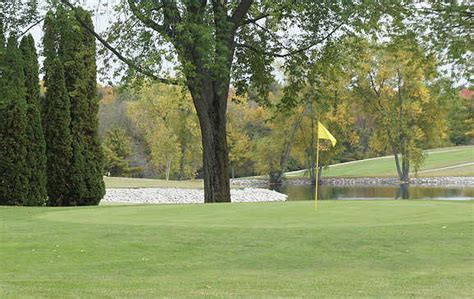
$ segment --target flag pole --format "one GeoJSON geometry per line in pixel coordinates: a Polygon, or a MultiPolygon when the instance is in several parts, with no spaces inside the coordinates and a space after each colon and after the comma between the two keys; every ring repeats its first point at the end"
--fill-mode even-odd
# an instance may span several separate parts
{"type": "Polygon", "coordinates": [[[319,174],[319,120],[317,124],[316,137],[316,154],[315,173],[315,193],[314,197],[315,199],[315,208],[317,211],[318,203],[318,194],[319,174]]]}

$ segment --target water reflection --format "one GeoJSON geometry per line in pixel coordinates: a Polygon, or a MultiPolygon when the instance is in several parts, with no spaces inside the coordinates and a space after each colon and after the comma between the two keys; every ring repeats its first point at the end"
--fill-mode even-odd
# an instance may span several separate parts
{"type": "MultiPolygon", "coordinates": [[[[474,187],[435,187],[411,186],[405,190],[401,190],[396,186],[386,186],[382,187],[378,186],[323,186],[319,187],[320,191],[319,199],[325,200],[330,199],[344,200],[367,199],[390,199],[403,198],[403,194],[408,199],[439,199],[462,200],[467,200],[474,199],[474,187]]],[[[288,200],[314,200],[314,186],[308,185],[290,185],[286,184],[281,186],[272,186],[271,189],[288,195],[288,200]]]]}
{"type": "Polygon", "coordinates": [[[396,199],[410,199],[410,185],[407,183],[401,183],[399,187],[397,192],[396,199]]]}

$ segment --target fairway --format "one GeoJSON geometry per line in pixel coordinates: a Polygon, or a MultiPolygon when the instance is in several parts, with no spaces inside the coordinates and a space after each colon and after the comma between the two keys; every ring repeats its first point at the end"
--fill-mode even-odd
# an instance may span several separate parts
{"type": "MultiPolygon", "coordinates": [[[[460,146],[428,150],[425,153],[425,161],[418,173],[418,177],[449,176],[474,176],[474,146],[460,146]]],[[[393,156],[382,157],[355,161],[351,162],[332,165],[328,168],[323,170],[322,177],[397,177],[395,164],[393,156]]],[[[305,171],[294,171],[285,175],[290,178],[305,176],[305,171]]],[[[415,172],[410,175],[415,178],[415,172]]]]}
{"type": "Polygon", "coordinates": [[[70,208],[0,207],[0,297],[164,297],[256,297],[320,296],[377,297],[471,297],[473,293],[473,202],[423,201],[321,201],[317,213],[311,202],[243,204],[170,205],[109,206],[70,208]]]}
{"type": "Polygon", "coordinates": [[[203,189],[203,180],[188,180],[184,181],[170,180],[169,181],[157,179],[136,178],[118,177],[109,177],[105,176],[104,181],[107,188],[187,188],[194,188],[203,189]]]}

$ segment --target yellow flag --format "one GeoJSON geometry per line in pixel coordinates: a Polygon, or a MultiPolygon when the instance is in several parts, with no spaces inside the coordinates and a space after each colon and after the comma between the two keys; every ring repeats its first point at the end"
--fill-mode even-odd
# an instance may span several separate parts
{"type": "Polygon", "coordinates": [[[318,123],[318,137],[319,139],[323,139],[330,140],[332,144],[332,146],[335,146],[337,141],[331,133],[319,122],[318,123]]]}

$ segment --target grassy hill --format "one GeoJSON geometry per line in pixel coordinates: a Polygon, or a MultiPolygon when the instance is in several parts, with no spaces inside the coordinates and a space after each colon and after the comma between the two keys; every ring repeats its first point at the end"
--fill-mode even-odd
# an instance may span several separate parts
{"type": "MultiPolygon", "coordinates": [[[[426,159],[424,164],[418,172],[418,177],[441,176],[474,176],[474,146],[461,146],[457,147],[443,148],[426,151],[426,159]]],[[[362,160],[351,162],[332,165],[327,169],[323,169],[323,177],[393,177],[397,176],[396,171],[395,164],[393,156],[382,157],[362,160]]],[[[305,176],[306,171],[303,170],[286,173],[287,178],[301,177],[305,176]]]]}
{"type": "Polygon", "coordinates": [[[215,298],[238,297],[385,297],[462,298],[472,297],[473,288],[472,229],[473,202],[423,201],[322,201],[316,213],[311,202],[296,202],[249,204],[105,206],[74,208],[0,207],[1,230],[0,257],[0,298],[61,298],[84,297],[97,298],[210,297],[215,298]]]}

